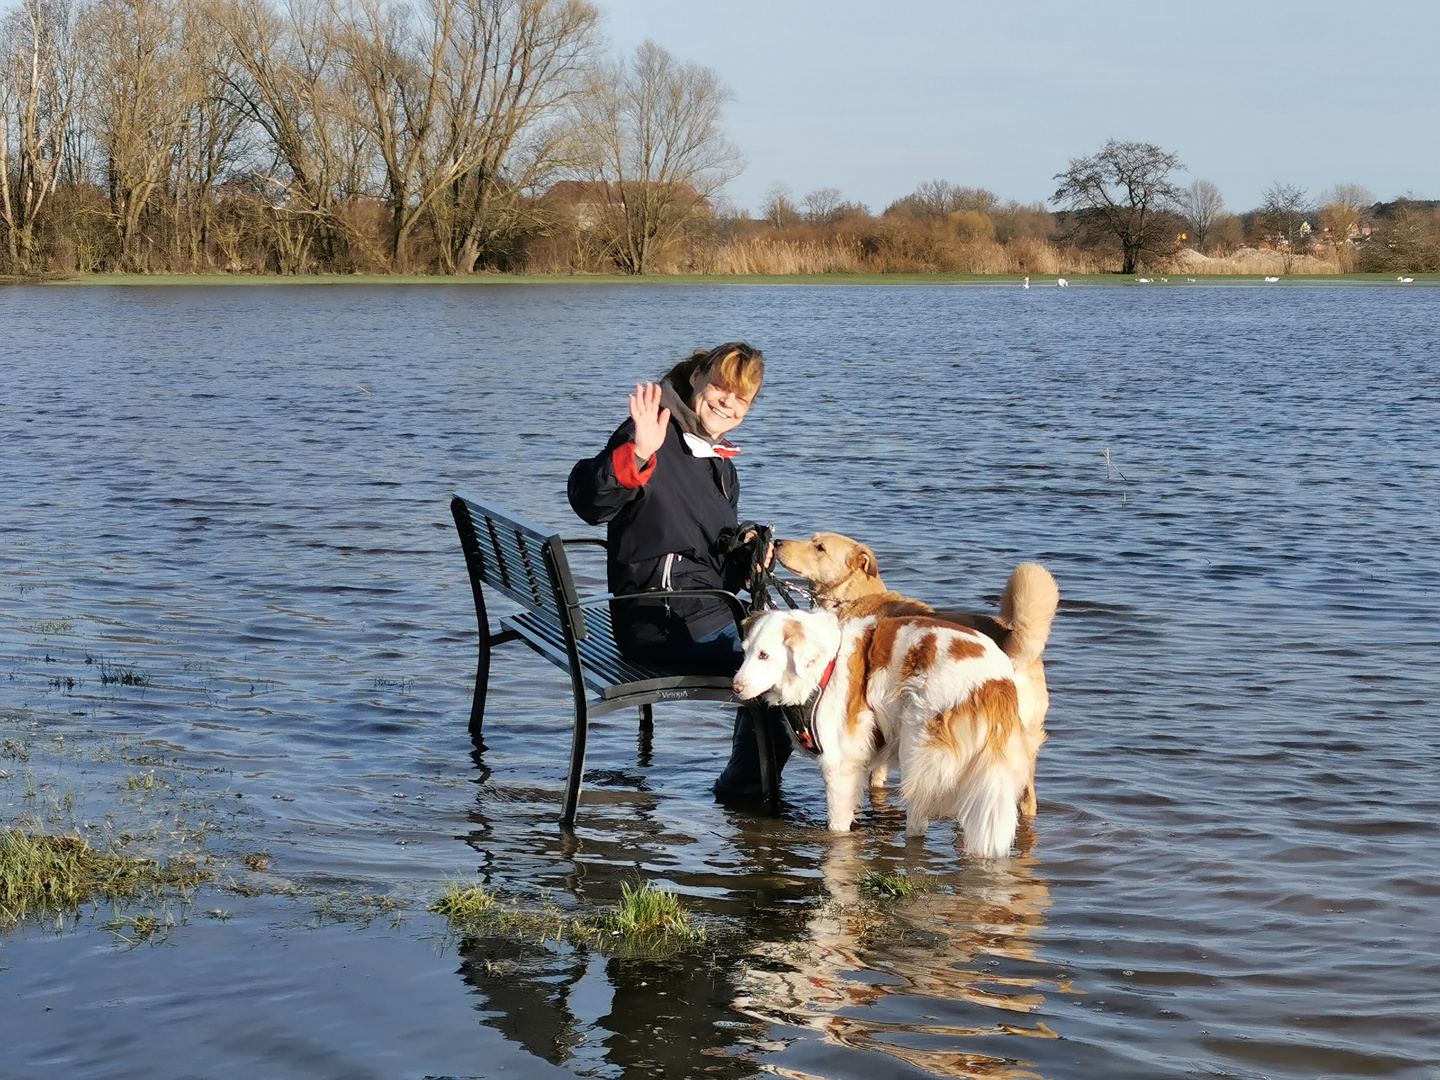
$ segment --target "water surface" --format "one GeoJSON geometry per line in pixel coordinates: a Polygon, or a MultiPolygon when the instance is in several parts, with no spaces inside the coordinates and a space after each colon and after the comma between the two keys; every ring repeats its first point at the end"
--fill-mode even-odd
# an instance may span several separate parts
{"type": "Polygon", "coordinates": [[[125,807],[127,777],[159,769],[177,791],[175,814],[211,815],[214,845],[270,854],[267,873],[204,890],[163,945],[128,948],[99,928],[109,911],[0,937],[0,1042],[15,1076],[667,1076],[1440,1076],[1439,718],[1440,490],[1440,290],[1377,289],[288,286],[0,290],[0,736],[31,751],[0,760],[0,825],[70,791],[80,828],[125,807]],[[569,741],[565,676],[516,646],[497,655],[481,749],[466,734],[477,628],[446,500],[456,490],[579,536],[564,499],[565,473],[624,417],[626,389],[696,347],[736,337],[767,351],[769,381],[741,431],[742,513],[792,536],[837,529],[874,545],[888,585],[940,604],[991,609],[1013,564],[1035,558],[1053,569],[1065,597],[1046,658],[1053,704],[1037,782],[1041,812],[1011,860],[977,865],[942,823],[907,848],[894,798],[866,811],[852,836],[825,834],[819,770],[799,759],[786,768],[784,815],[776,822],[716,805],[706,792],[729,746],[726,709],[659,707],[652,746],[625,713],[598,721],[575,835],[554,826],[569,741]],[[613,901],[637,875],[675,889],[708,929],[706,948],[674,959],[623,958],[559,944],[451,939],[423,907],[455,873],[577,912],[613,901]],[[877,910],[857,884],[870,869],[903,870],[931,887],[877,910]],[[381,897],[404,918],[355,915],[381,897]]]}

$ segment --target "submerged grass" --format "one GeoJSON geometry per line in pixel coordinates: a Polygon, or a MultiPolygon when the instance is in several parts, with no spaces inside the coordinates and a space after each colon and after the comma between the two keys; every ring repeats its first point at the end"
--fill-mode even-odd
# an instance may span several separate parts
{"type": "Polygon", "coordinates": [[[705,940],[705,929],[692,921],[676,894],[647,882],[624,883],[620,903],[595,915],[570,918],[546,901],[538,911],[522,909],[517,903],[504,904],[496,893],[475,882],[452,881],[438,900],[428,906],[428,910],[447,919],[454,930],[469,934],[491,934],[528,940],[565,940],[595,944],[600,947],[621,946],[634,949],[673,948],[705,940]]]}
{"type": "Polygon", "coordinates": [[[317,927],[329,923],[352,923],[364,927],[382,917],[388,918],[392,927],[397,926],[404,921],[404,902],[388,896],[369,894],[356,894],[345,890],[323,893],[315,899],[313,906],[317,927]]]}
{"type": "Polygon", "coordinates": [[[863,876],[859,883],[861,890],[885,899],[909,897],[922,890],[924,884],[918,884],[903,873],[893,873],[872,869],[863,876]]]}
{"type": "Polygon", "coordinates": [[[16,827],[0,833],[0,927],[7,927],[27,919],[74,911],[84,903],[101,899],[115,901],[131,900],[147,892],[158,894],[169,888],[192,890],[211,875],[189,860],[156,861],[96,850],[79,835],[54,835],[38,830],[29,831],[16,827]]]}
{"type": "Polygon", "coordinates": [[[153,910],[143,915],[123,916],[118,915],[100,927],[112,934],[119,940],[129,945],[132,949],[143,943],[155,943],[157,938],[163,943],[177,924],[172,914],[168,911],[158,916],[153,910]]]}

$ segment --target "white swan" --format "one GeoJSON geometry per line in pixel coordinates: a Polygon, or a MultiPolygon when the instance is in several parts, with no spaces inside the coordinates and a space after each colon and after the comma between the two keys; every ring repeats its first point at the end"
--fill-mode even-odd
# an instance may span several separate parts
{"type": "Polygon", "coordinates": [[[1281,279],[1276,276],[1267,276],[1264,278],[1265,282],[1272,283],[1277,282],[1281,279]]]}
{"type": "Polygon", "coordinates": [[[1022,288],[1026,289],[1030,289],[1030,280],[1028,276],[1026,276],[1023,281],[1022,288]]]}
{"type": "Polygon", "coordinates": [[[1151,283],[1151,279],[1144,277],[1139,277],[1135,279],[1137,283],[1151,283]]]}
{"type": "Polygon", "coordinates": [[[1401,276],[1397,280],[1402,283],[1411,283],[1414,281],[1413,277],[1401,276]]]}
{"type": "Polygon", "coordinates": [[[1061,288],[1068,287],[1068,282],[1065,278],[1061,277],[1057,279],[1056,286],[1061,288]]]}

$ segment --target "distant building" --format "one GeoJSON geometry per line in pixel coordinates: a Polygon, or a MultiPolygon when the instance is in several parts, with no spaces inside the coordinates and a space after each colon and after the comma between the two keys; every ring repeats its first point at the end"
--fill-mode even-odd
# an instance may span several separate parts
{"type": "MultiPolygon", "coordinates": [[[[643,194],[643,186],[637,182],[620,182],[568,180],[554,183],[540,199],[541,204],[572,217],[578,229],[589,229],[599,224],[610,208],[621,204],[625,195],[637,197],[643,194]]],[[[713,206],[689,184],[651,185],[652,189],[673,189],[674,198],[666,200],[671,206],[687,214],[714,215],[713,206]]]]}

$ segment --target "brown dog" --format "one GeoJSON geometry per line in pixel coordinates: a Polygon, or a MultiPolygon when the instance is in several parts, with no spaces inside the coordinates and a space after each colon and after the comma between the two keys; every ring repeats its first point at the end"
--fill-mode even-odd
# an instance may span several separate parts
{"type": "Polygon", "coordinates": [[[777,540],[774,553],[780,563],[812,585],[818,605],[834,612],[841,622],[872,615],[883,617],[926,615],[949,623],[978,630],[995,639],[1014,665],[1021,717],[1030,752],[1030,779],[1020,803],[1021,813],[1032,818],[1036,812],[1034,775],[1035,759],[1045,739],[1044,721],[1049,701],[1041,654],[1050,634],[1060,595],[1053,575],[1038,563],[1022,563],[1012,572],[1001,596],[999,617],[954,610],[937,610],[925,603],[888,590],[881,579],[873,549],[841,534],[820,532],[807,541],[777,540]]]}

